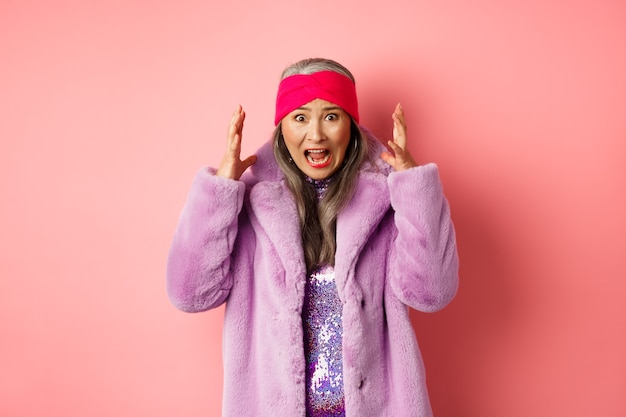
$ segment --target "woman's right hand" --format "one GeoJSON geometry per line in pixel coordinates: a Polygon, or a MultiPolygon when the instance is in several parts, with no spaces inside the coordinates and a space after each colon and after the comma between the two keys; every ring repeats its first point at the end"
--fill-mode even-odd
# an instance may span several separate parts
{"type": "Polygon", "coordinates": [[[227,147],[226,152],[218,169],[216,175],[227,178],[238,180],[247,169],[256,162],[257,158],[254,154],[243,160],[240,159],[243,124],[245,117],[245,113],[240,104],[235,111],[232,118],[228,129],[227,140],[227,147]]]}

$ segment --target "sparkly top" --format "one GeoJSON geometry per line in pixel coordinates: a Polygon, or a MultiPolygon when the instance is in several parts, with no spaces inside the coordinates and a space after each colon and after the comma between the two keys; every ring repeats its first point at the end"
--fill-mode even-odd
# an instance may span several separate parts
{"type": "MultiPolygon", "coordinates": [[[[306,405],[307,417],[345,417],[345,409],[343,383],[342,342],[343,335],[342,318],[342,304],[339,298],[335,281],[335,272],[332,265],[324,265],[315,269],[307,278],[302,316],[304,332],[304,347],[306,363],[306,405]]],[[[314,186],[317,193],[318,201],[323,197],[333,179],[315,180],[306,176],[306,181],[314,186]]]]}
{"type": "Polygon", "coordinates": [[[314,186],[319,201],[323,198],[329,186],[334,179],[334,176],[324,179],[317,180],[307,176],[305,176],[305,181],[310,184],[314,186]]]}

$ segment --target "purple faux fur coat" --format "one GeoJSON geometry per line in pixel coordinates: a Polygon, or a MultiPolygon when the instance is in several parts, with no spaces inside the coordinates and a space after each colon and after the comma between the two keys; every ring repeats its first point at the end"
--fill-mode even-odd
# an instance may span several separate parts
{"type": "MultiPolygon", "coordinates": [[[[238,181],[216,177],[213,169],[203,169],[197,174],[180,217],[169,253],[167,268],[167,291],[174,305],[183,311],[198,312],[214,308],[226,302],[223,339],[224,381],[223,415],[227,417],[261,416],[304,417],[305,413],[305,364],[303,341],[302,311],[306,273],[296,206],[272,153],[272,146],[269,142],[258,151],[256,164],[238,181]]],[[[374,138],[369,137],[376,168],[366,164],[361,171],[353,198],[337,218],[336,284],[343,307],[343,366],[346,415],[350,417],[426,417],[432,414],[427,392],[423,363],[406,306],[431,313],[442,308],[454,297],[458,283],[458,259],[453,226],[436,165],[429,164],[396,173],[378,157],[383,148],[374,138]]]]}

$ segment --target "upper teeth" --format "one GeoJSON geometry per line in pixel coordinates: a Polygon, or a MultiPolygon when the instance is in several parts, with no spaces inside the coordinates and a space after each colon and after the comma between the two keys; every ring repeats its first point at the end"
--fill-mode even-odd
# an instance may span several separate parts
{"type": "Polygon", "coordinates": [[[322,153],[326,151],[324,150],[310,150],[307,152],[312,153],[322,153]]]}

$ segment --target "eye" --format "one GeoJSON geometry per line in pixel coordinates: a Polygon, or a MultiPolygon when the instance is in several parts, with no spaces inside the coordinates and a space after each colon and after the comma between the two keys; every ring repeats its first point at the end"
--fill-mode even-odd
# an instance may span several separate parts
{"type": "Polygon", "coordinates": [[[331,113],[326,116],[326,120],[331,121],[336,120],[338,119],[338,115],[334,113],[331,113]]]}
{"type": "Polygon", "coordinates": [[[299,122],[301,122],[305,121],[305,116],[301,114],[299,114],[295,116],[294,119],[295,120],[299,122]]]}

